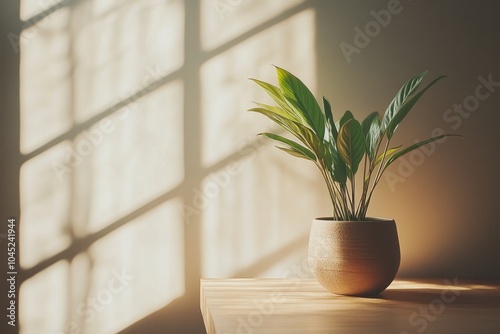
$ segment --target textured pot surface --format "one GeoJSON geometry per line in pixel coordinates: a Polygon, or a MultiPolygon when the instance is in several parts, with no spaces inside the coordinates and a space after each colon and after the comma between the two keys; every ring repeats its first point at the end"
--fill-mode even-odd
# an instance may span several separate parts
{"type": "Polygon", "coordinates": [[[400,249],[395,221],[391,220],[371,218],[367,221],[335,221],[325,218],[317,218],[312,223],[309,242],[308,259],[311,270],[319,283],[329,291],[336,294],[364,296],[380,294],[393,281],[399,268],[400,260],[400,249]]]}

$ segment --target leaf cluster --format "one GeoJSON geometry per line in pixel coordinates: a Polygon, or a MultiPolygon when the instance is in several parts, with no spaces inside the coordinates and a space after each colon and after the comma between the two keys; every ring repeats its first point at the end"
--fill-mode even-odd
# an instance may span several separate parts
{"type": "Polygon", "coordinates": [[[390,143],[399,125],[426,91],[445,76],[440,76],[418,91],[427,71],[410,78],[399,90],[382,117],[375,111],[360,122],[348,110],[335,122],[330,103],[326,97],[322,98],[323,110],[312,93],[300,79],[280,67],[276,67],[278,82],[278,86],[255,79],[250,79],[263,88],[277,105],[269,105],[255,102],[256,107],[248,109],[266,116],[297,139],[292,140],[274,133],[259,133],[283,145],[277,147],[293,156],[313,161],[319,169],[326,183],[333,204],[333,219],[338,220],[360,221],[365,220],[368,208],[374,191],[384,172],[393,162],[412,151],[422,146],[449,136],[457,136],[452,134],[444,134],[426,139],[406,147],[398,146],[391,147],[390,143]],[[356,194],[356,174],[362,171],[361,194],[356,194]]]}

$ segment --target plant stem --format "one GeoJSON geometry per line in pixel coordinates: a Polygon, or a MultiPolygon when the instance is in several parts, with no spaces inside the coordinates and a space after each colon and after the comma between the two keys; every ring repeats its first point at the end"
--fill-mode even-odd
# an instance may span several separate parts
{"type": "Polygon", "coordinates": [[[368,189],[369,183],[371,176],[371,167],[368,175],[368,179],[367,180],[366,173],[367,167],[368,155],[365,155],[364,160],[363,184],[362,193],[360,200],[358,204],[358,207],[355,215],[357,220],[363,220],[364,218],[361,214],[362,210],[364,206],[364,202],[365,202],[368,189]]]}
{"type": "Polygon", "coordinates": [[[334,181],[333,180],[329,174],[328,170],[325,165],[323,161],[320,162],[322,163],[316,163],[316,164],[322,175],[324,179],[328,189],[332,203],[333,207],[333,217],[334,219],[338,219],[338,218],[341,214],[337,200],[338,197],[334,187],[335,185],[334,181]]]}
{"type": "Polygon", "coordinates": [[[384,149],[384,153],[381,161],[376,175],[370,192],[366,202],[364,213],[366,216],[366,212],[372,197],[374,190],[376,187],[380,179],[383,172],[383,167],[385,160],[390,141],[390,139],[387,139],[386,144],[384,149]]]}
{"type": "Polygon", "coordinates": [[[351,213],[353,216],[354,219],[355,217],[355,179],[356,181],[355,176],[356,175],[352,175],[351,182],[351,213]]]}

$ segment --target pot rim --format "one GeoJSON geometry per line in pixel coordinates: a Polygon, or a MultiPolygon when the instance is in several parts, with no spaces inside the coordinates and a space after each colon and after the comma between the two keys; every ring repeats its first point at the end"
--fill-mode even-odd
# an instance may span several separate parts
{"type": "Polygon", "coordinates": [[[372,223],[391,222],[395,222],[395,220],[391,218],[377,217],[366,217],[366,220],[360,221],[350,221],[334,220],[333,217],[317,217],[313,219],[315,221],[329,223],[372,223]]]}

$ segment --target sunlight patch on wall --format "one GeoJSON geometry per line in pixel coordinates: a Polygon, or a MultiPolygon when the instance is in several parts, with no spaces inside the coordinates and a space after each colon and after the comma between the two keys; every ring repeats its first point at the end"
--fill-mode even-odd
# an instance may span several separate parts
{"type": "Polygon", "coordinates": [[[95,320],[88,325],[88,333],[115,333],[147,315],[167,305],[176,298],[184,295],[184,247],[183,222],[178,210],[181,201],[177,199],[163,204],[117,230],[107,237],[100,240],[90,248],[89,253],[93,263],[91,278],[90,295],[98,294],[100,289],[108,283],[110,271],[113,267],[116,272],[124,273],[128,278],[127,287],[113,299],[113,303],[96,315],[95,320]]]}
{"type": "Polygon", "coordinates": [[[279,15],[285,11],[305,1],[303,0],[280,0],[266,1],[244,0],[201,0],[201,25],[202,49],[209,50],[215,48],[230,40],[234,39],[248,31],[271,19],[275,18],[279,21],[279,15]]]}
{"type": "Polygon", "coordinates": [[[68,313],[67,304],[67,295],[69,284],[68,280],[69,270],[68,262],[63,261],[59,261],[38,275],[24,282],[20,289],[19,302],[21,306],[19,310],[20,324],[20,334],[27,334],[52,333],[54,330],[64,323],[68,313]]]}
{"type": "Polygon", "coordinates": [[[71,242],[71,230],[68,225],[72,194],[70,182],[60,182],[51,165],[56,161],[63,161],[66,153],[65,148],[70,142],[64,142],[28,161],[22,166],[20,176],[20,196],[22,224],[20,224],[20,234],[22,238],[20,253],[20,260],[22,268],[28,268],[45,259],[65,249],[71,242]]]}
{"type": "MultiPolygon", "coordinates": [[[[101,144],[95,148],[93,154],[74,172],[76,185],[79,190],[75,195],[75,207],[73,218],[79,234],[95,232],[177,186],[183,180],[183,145],[169,143],[182,143],[183,135],[182,95],[183,91],[181,82],[173,82],[158,89],[139,101],[134,109],[122,112],[113,117],[108,118],[111,130],[105,136],[101,144]]],[[[82,140],[84,134],[75,141],[82,140]]]]}
{"type": "Polygon", "coordinates": [[[68,30],[68,26],[71,16],[69,10],[64,8],[47,17],[41,27],[34,26],[23,31],[21,35],[20,91],[20,120],[21,132],[20,145],[21,153],[25,154],[30,152],[57,136],[69,130],[72,125],[71,109],[72,105],[71,92],[72,81],[71,76],[71,60],[68,56],[70,41],[70,34],[68,30]]]}
{"type": "Polygon", "coordinates": [[[180,200],[176,199],[165,203],[139,217],[92,245],[88,251],[84,251],[74,258],[70,265],[61,261],[26,281],[22,286],[20,298],[21,334],[53,333],[115,333],[147,315],[166,305],[184,294],[184,264],[183,223],[178,210],[180,200]]]}
{"type": "Polygon", "coordinates": [[[252,101],[272,101],[258,86],[247,79],[252,77],[277,84],[275,70],[272,64],[284,67],[302,79],[314,93],[316,82],[315,27],[315,15],[313,10],[306,10],[245,41],[205,63],[201,71],[202,93],[202,124],[203,128],[202,161],[205,166],[209,166],[238,150],[250,138],[255,138],[256,134],[265,130],[269,123],[264,117],[245,111],[253,106],[252,101]],[[284,40],[283,36],[290,36],[284,40]]]}
{"type": "Polygon", "coordinates": [[[74,80],[76,84],[74,110],[76,122],[82,122],[140,91],[146,90],[156,82],[180,67],[183,61],[184,11],[182,0],[166,1],[149,0],[151,1],[121,1],[110,10],[102,10],[95,0],[78,3],[72,22],[74,50],[73,55],[76,66],[74,72],[74,80]]]}
{"type": "MultiPolygon", "coordinates": [[[[203,212],[202,237],[202,277],[255,277],[265,273],[269,276],[280,277],[284,274],[282,262],[290,259],[290,255],[307,247],[307,238],[311,222],[314,217],[328,214],[330,207],[329,197],[320,175],[312,163],[291,157],[269,145],[257,149],[247,157],[233,163],[233,169],[223,169],[212,174],[204,180],[201,190],[206,199],[206,207],[203,212]]],[[[301,262],[300,254],[306,254],[298,252],[295,261],[301,262]]]]}
{"type": "Polygon", "coordinates": [[[301,248],[300,241],[306,234],[313,216],[329,205],[318,196],[326,193],[321,186],[321,181],[311,165],[307,168],[307,162],[289,163],[291,158],[282,153],[270,150],[270,143],[255,134],[277,128],[266,117],[245,111],[254,105],[250,101],[272,101],[258,86],[246,79],[252,77],[277,84],[276,74],[272,64],[287,68],[302,79],[314,92],[316,85],[315,14],[313,10],[304,10],[228,50],[205,63],[201,71],[202,93],[202,162],[207,168],[227,158],[224,167],[205,178],[199,190],[205,206],[201,208],[203,222],[202,227],[202,277],[225,277],[237,275],[257,276],[262,273],[278,275],[279,262],[289,257],[289,253],[283,254],[282,249],[292,252],[301,248]],[[292,194],[301,194],[300,199],[292,194]],[[286,247],[296,247],[292,251],[286,247]]]}
{"type": "MultiPolygon", "coordinates": [[[[175,72],[183,65],[184,27],[184,0],[117,1],[96,1],[86,0],[57,7],[41,21],[23,31],[21,45],[21,150],[24,155],[43,147],[24,163],[21,169],[21,267],[31,268],[57,254],[70,259],[34,273],[21,287],[21,333],[115,333],[184,294],[184,247],[183,222],[178,209],[181,205],[176,192],[184,177],[183,114],[183,78],[175,72]],[[125,225],[110,233],[104,229],[117,222],[125,225]],[[87,250],[87,238],[91,234],[98,240],[87,250]],[[43,146],[55,139],[53,146],[43,146]]],[[[28,1],[22,1],[24,19],[47,9],[28,1]]]]}
{"type": "Polygon", "coordinates": [[[183,179],[183,147],[179,145],[170,145],[166,143],[182,143],[182,86],[178,81],[165,86],[150,94],[148,98],[138,101],[138,110],[121,110],[114,116],[108,117],[89,129],[83,131],[72,142],[66,141],[28,161],[21,169],[21,215],[23,219],[21,230],[23,238],[21,263],[23,267],[30,267],[40,261],[61,251],[70,244],[71,236],[80,237],[97,231],[177,186],[183,179]]]}
{"type": "MultiPolygon", "coordinates": [[[[182,66],[183,60],[183,47],[184,11],[183,2],[179,0],[165,1],[152,0],[148,1],[113,1],[101,8],[105,4],[98,1],[80,1],[69,7],[62,7],[33,26],[24,30],[21,35],[20,43],[23,49],[21,56],[21,153],[26,154],[70,130],[71,126],[83,122],[141,91],[146,92],[154,88],[155,83],[182,66]]],[[[23,1],[23,14],[36,12],[37,8],[47,8],[49,3],[33,5],[33,1],[23,1]]]]}

